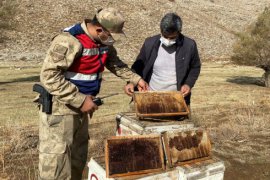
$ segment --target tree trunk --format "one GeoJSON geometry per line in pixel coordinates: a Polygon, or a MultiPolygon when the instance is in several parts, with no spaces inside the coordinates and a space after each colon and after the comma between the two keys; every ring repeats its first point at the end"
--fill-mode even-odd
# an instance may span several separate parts
{"type": "Polygon", "coordinates": [[[264,75],[265,85],[265,86],[269,88],[270,86],[270,71],[265,71],[264,75]]]}

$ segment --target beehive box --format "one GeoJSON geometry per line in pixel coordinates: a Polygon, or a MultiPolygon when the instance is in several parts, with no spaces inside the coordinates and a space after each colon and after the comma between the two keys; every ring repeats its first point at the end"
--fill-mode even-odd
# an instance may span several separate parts
{"type": "Polygon", "coordinates": [[[153,118],[143,119],[139,119],[139,117],[137,117],[135,113],[120,113],[116,115],[117,129],[116,134],[117,136],[136,135],[155,134],[159,134],[166,131],[180,130],[178,131],[184,130],[191,129],[195,126],[194,125],[193,121],[190,120],[185,118],[179,119],[172,119],[175,117],[169,118],[157,119],[153,118]]]}
{"type": "Polygon", "coordinates": [[[189,114],[189,110],[186,104],[183,96],[181,92],[177,91],[149,91],[145,92],[135,92],[133,95],[135,106],[136,115],[141,118],[154,117],[167,117],[174,116],[187,115],[189,114]]]}
{"type": "Polygon", "coordinates": [[[195,163],[178,166],[176,168],[178,171],[179,175],[178,179],[181,180],[193,180],[197,179],[202,180],[223,180],[224,176],[225,167],[224,163],[216,158],[211,158],[209,159],[204,161],[200,161],[195,163]]]}
{"type": "Polygon", "coordinates": [[[193,180],[197,179],[204,180],[223,180],[225,168],[224,163],[218,159],[214,158],[207,160],[191,164],[182,165],[166,171],[157,173],[150,173],[137,176],[133,176],[118,178],[107,178],[106,176],[105,163],[105,159],[104,157],[101,157],[97,158],[91,158],[91,159],[88,164],[88,180],[154,180],[193,180]]]}
{"type": "Polygon", "coordinates": [[[101,179],[108,180],[106,179],[125,180],[131,179],[146,180],[154,179],[159,180],[174,179],[172,180],[193,179],[216,180],[223,179],[225,168],[223,162],[211,156],[210,153],[211,144],[206,132],[200,129],[194,129],[192,130],[167,132],[159,134],[153,135],[121,136],[110,137],[106,142],[105,147],[105,157],[91,160],[88,164],[89,170],[88,179],[92,180],[101,179]]]}

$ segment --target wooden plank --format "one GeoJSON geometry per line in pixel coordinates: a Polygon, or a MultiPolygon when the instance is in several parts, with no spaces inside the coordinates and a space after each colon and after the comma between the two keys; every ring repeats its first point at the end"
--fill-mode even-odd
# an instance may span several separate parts
{"type": "Polygon", "coordinates": [[[189,162],[194,162],[201,161],[197,158],[201,158],[208,159],[204,157],[209,157],[211,154],[211,145],[209,137],[207,131],[199,129],[194,130],[185,131],[179,132],[181,131],[166,132],[162,135],[164,140],[164,144],[166,151],[166,155],[170,167],[174,167],[178,165],[184,164],[189,162]],[[199,160],[194,160],[194,159],[198,159],[199,160]]]}
{"type": "Polygon", "coordinates": [[[194,166],[192,166],[194,169],[195,165],[202,165],[199,163],[206,161],[206,160],[210,160],[212,157],[210,155],[206,157],[196,158],[198,159],[193,159],[181,162],[178,162],[177,164],[178,166],[185,165],[190,165],[190,164],[194,166]]]}
{"type": "Polygon", "coordinates": [[[178,91],[149,91],[147,92],[135,92],[133,96],[135,104],[135,108],[137,116],[140,117],[168,117],[173,116],[188,115],[189,113],[189,109],[188,109],[182,94],[178,91]]]}
{"type": "Polygon", "coordinates": [[[118,114],[117,113],[116,120],[120,121],[124,120],[129,121],[129,123],[135,124],[140,126],[144,128],[144,127],[155,126],[159,126],[174,125],[178,125],[193,124],[193,121],[189,119],[185,118],[186,119],[182,119],[179,117],[168,117],[154,118],[156,117],[143,118],[143,119],[137,116],[136,113],[127,112],[123,112],[118,114]]]}
{"type": "Polygon", "coordinates": [[[144,135],[140,136],[117,136],[111,137],[105,141],[105,156],[106,172],[106,176],[110,178],[127,176],[136,175],[147,173],[159,172],[165,169],[164,165],[163,148],[162,150],[161,136],[157,135],[144,135]]]}

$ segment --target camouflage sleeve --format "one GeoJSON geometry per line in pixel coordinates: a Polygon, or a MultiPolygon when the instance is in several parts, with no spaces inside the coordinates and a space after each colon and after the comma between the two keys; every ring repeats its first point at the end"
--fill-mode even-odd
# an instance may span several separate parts
{"type": "Polygon", "coordinates": [[[81,47],[80,43],[72,36],[67,33],[62,33],[54,38],[50,46],[45,59],[41,70],[40,79],[43,86],[47,89],[49,93],[55,96],[57,100],[64,104],[68,104],[78,109],[82,104],[86,96],[78,91],[78,88],[73,84],[65,79],[64,73],[72,63],[75,57],[79,54],[81,47]]]}
{"type": "Polygon", "coordinates": [[[117,55],[117,51],[116,50],[112,45],[109,50],[108,59],[106,63],[106,68],[114,74],[124,80],[128,82],[130,82],[134,84],[135,85],[137,85],[138,81],[142,78],[137,74],[135,73],[128,67],[129,66],[122,61],[121,61],[117,55]]]}

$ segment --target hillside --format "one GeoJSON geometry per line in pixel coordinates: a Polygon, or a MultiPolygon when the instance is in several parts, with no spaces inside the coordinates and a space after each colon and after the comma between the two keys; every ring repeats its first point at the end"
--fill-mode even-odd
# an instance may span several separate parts
{"type": "Polygon", "coordinates": [[[270,4],[269,0],[263,0],[259,1],[253,0],[248,1],[242,0],[237,0],[233,1],[229,0],[156,0],[121,0],[117,1],[101,0],[93,0],[89,1],[85,0],[45,0],[47,1],[37,0],[33,1],[29,0],[18,0],[15,8],[14,17],[10,19],[15,26],[12,30],[5,30],[4,34],[9,38],[4,44],[0,44],[0,60],[14,60],[18,59],[25,60],[42,60],[49,45],[51,38],[55,36],[60,30],[73,24],[81,21],[85,18],[92,18],[96,9],[103,7],[117,7],[124,15],[126,19],[125,31],[127,35],[127,38],[118,43],[116,47],[120,49],[119,54],[125,61],[132,61],[136,56],[145,38],[152,35],[159,33],[159,23],[162,17],[165,13],[173,11],[178,13],[183,18],[183,33],[197,41],[201,56],[205,59],[216,58],[227,58],[231,53],[232,49],[232,45],[235,39],[235,33],[244,29],[244,27],[253,22],[266,6],[270,4]]]}

